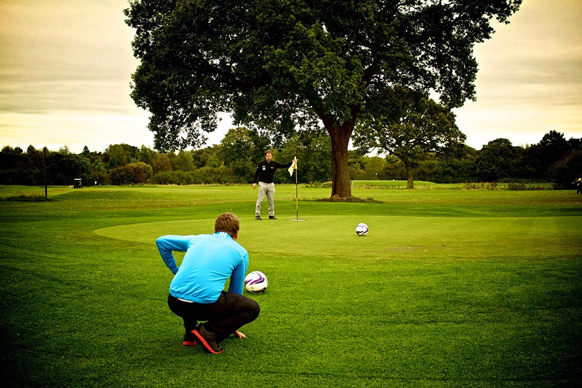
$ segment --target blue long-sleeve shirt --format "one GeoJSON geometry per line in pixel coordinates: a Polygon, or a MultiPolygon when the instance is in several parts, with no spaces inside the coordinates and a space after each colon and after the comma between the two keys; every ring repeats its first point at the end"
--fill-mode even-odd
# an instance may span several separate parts
{"type": "Polygon", "coordinates": [[[216,232],[218,233],[193,236],[178,236],[172,235],[159,237],[156,241],[160,254],[166,265],[175,275],[170,285],[170,294],[177,298],[199,303],[208,304],[216,301],[224,289],[226,281],[230,278],[229,291],[242,295],[245,277],[248,266],[248,252],[239,244],[233,240],[231,236],[224,232],[216,232]],[[173,251],[186,252],[179,268],[173,255],[173,251]]]}

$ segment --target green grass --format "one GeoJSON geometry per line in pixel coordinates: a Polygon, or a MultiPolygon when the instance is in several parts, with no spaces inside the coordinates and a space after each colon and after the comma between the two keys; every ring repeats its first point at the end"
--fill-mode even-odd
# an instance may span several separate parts
{"type": "MultiPolygon", "coordinates": [[[[439,184],[433,182],[414,180],[414,189],[434,189],[449,190],[453,189],[458,190],[476,190],[480,189],[493,190],[552,190],[553,187],[551,183],[488,183],[484,182],[476,183],[449,183],[439,184]]],[[[406,189],[408,183],[403,180],[352,180],[352,187],[359,188],[371,188],[394,189],[406,189]]]]}
{"type": "MultiPolygon", "coordinates": [[[[407,186],[407,181],[403,180],[353,180],[351,182],[353,187],[360,188],[366,188],[405,189],[407,186]]],[[[417,188],[435,189],[436,188],[447,188],[459,186],[460,187],[462,185],[452,184],[439,184],[431,182],[423,181],[419,181],[415,180],[414,183],[414,187],[417,188]]]]}
{"type": "Polygon", "coordinates": [[[276,199],[277,221],[253,221],[256,192],[250,185],[236,186],[92,187],[79,190],[63,187],[49,187],[49,202],[6,201],[11,197],[44,195],[44,188],[0,186],[0,257],[2,378],[15,387],[137,386],[152,387],[238,387],[250,384],[271,387],[536,387],[575,386],[582,382],[582,253],[582,197],[571,191],[460,190],[454,187],[423,191],[354,187],[353,196],[378,200],[374,203],[336,203],[316,201],[329,196],[329,189],[299,187],[299,216],[308,220],[295,223],[295,185],[277,185],[276,199]],[[224,354],[214,356],[181,344],[183,331],[180,320],[170,312],[165,302],[171,275],[159,256],[154,241],[159,235],[210,233],[217,214],[231,210],[241,217],[240,243],[250,252],[250,270],[261,270],[269,277],[269,289],[263,295],[249,295],[261,304],[260,318],[243,328],[247,340],[226,339],[224,354]],[[368,223],[371,232],[365,237],[356,236],[354,229],[358,222],[368,223]]]}

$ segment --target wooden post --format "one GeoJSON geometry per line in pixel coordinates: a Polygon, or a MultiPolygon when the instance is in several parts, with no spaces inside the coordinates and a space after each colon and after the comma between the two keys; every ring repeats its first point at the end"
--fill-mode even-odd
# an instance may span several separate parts
{"type": "Polygon", "coordinates": [[[47,177],[46,160],[47,149],[48,148],[44,147],[43,159],[44,169],[44,175],[45,193],[45,201],[49,200],[48,199],[47,181],[47,177]]]}

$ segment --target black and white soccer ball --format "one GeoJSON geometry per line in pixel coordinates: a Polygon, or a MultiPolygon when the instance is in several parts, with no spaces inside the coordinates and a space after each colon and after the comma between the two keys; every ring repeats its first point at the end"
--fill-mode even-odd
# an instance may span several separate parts
{"type": "Polygon", "coordinates": [[[245,278],[244,282],[246,290],[250,292],[255,294],[264,292],[267,289],[268,283],[267,277],[262,272],[258,271],[253,271],[248,274],[245,278]]]}
{"type": "Polygon", "coordinates": [[[359,236],[363,236],[367,234],[369,230],[368,226],[364,223],[361,223],[356,226],[356,234],[359,236]]]}

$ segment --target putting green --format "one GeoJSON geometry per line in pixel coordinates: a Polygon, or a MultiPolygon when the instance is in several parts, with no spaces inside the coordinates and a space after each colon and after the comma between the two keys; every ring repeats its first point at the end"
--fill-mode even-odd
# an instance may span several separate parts
{"type": "MultiPolygon", "coordinates": [[[[555,257],[562,254],[567,255],[581,246],[582,240],[578,227],[582,221],[582,217],[538,217],[490,218],[418,217],[362,216],[311,216],[304,222],[293,222],[286,219],[257,221],[250,218],[242,218],[239,241],[249,252],[280,255],[291,254],[295,255],[348,256],[369,257],[373,259],[408,258],[464,258],[468,259],[515,256],[555,257]],[[362,221],[371,229],[367,236],[360,237],[355,234],[355,226],[362,221]],[[532,240],[536,241],[536,250],[532,251],[528,248],[532,240]]],[[[197,219],[131,224],[98,229],[94,232],[103,237],[154,245],[157,237],[164,235],[193,235],[213,232],[214,219],[197,219]]]]}

